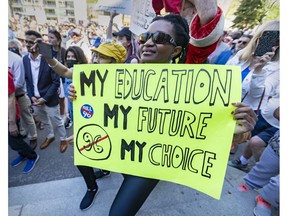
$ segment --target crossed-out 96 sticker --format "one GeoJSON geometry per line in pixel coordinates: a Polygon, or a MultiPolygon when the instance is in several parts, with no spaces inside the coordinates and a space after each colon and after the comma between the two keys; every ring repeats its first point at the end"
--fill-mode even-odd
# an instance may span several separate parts
{"type": "Polygon", "coordinates": [[[94,115],[94,111],[91,105],[87,104],[83,104],[80,110],[81,115],[85,118],[88,119],[89,119],[94,115]]]}

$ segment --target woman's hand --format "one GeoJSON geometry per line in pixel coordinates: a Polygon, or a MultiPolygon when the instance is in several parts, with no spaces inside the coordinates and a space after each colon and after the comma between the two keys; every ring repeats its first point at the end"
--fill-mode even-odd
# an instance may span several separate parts
{"type": "Polygon", "coordinates": [[[34,42],[34,45],[29,49],[34,52],[35,52],[39,46],[37,45],[43,41],[43,39],[41,38],[36,38],[34,42]]]}
{"type": "Polygon", "coordinates": [[[68,87],[68,97],[71,102],[77,98],[76,91],[73,84],[71,83],[68,87]]]}
{"type": "Polygon", "coordinates": [[[253,60],[254,65],[253,70],[254,68],[254,73],[257,74],[261,72],[263,68],[267,63],[267,62],[271,61],[272,57],[273,58],[278,47],[279,46],[275,46],[271,49],[273,50],[270,52],[265,53],[263,56],[255,56],[253,60]]]}
{"type": "Polygon", "coordinates": [[[236,127],[234,132],[234,136],[237,135],[242,134],[249,131],[252,131],[254,128],[258,119],[253,109],[246,104],[242,103],[232,103],[233,106],[238,107],[231,113],[234,115],[234,119],[237,120],[236,127]]]}

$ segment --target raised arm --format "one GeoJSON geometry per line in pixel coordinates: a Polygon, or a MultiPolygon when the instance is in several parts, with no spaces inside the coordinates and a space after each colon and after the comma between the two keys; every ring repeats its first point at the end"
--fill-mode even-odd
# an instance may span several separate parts
{"type": "Polygon", "coordinates": [[[217,0],[186,0],[187,4],[188,7],[190,2],[191,7],[194,7],[198,16],[199,16],[200,21],[200,25],[203,26],[208,23],[213,19],[214,19],[217,13],[217,0]]]}
{"type": "Polygon", "coordinates": [[[45,59],[50,67],[57,73],[61,76],[67,78],[72,78],[73,72],[73,71],[61,63],[55,58],[52,59],[46,58],[45,59]]]}
{"type": "Polygon", "coordinates": [[[224,26],[224,17],[223,12],[220,7],[217,6],[217,0],[185,0],[182,10],[182,15],[188,17],[192,17],[192,21],[191,21],[189,26],[190,30],[190,42],[188,46],[188,50],[187,54],[186,63],[204,63],[209,55],[216,49],[218,42],[223,32],[224,26]]]}
{"type": "MultiPolygon", "coordinates": [[[[44,56],[42,56],[46,61],[50,67],[51,68],[58,74],[63,77],[68,78],[72,78],[73,71],[61,63],[55,58],[51,58],[44,56]]],[[[42,40],[41,38],[37,38],[35,41],[35,45],[30,49],[36,49],[36,46],[38,46],[38,44],[42,42],[42,40]]]]}
{"type": "Polygon", "coordinates": [[[112,33],[113,24],[113,20],[115,17],[116,16],[119,14],[115,12],[110,12],[110,18],[108,26],[106,31],[107,39],[111,39],[113,38],[112,33]]]}

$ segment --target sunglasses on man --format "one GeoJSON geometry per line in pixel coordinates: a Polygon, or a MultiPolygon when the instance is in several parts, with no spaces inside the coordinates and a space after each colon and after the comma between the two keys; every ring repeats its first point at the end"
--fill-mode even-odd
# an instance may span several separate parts
{"type": "Polygon", "coordinates": [[[25,40],[26,44],[34,45],[36,43],[33,41],[25,40]]]}

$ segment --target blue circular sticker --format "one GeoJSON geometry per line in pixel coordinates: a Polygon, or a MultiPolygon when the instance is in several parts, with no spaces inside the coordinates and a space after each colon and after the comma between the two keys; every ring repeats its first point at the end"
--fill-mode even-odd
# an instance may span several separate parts
{"type": "Polygon", "coordinates": [[[92,117],[94,113],[94,111],[92,107],[93,106],[91,106],[88,104],[84,104],[81,108],[80,113],[81,111],[81,114],[83,117],[88,119],[92,117]]]}

